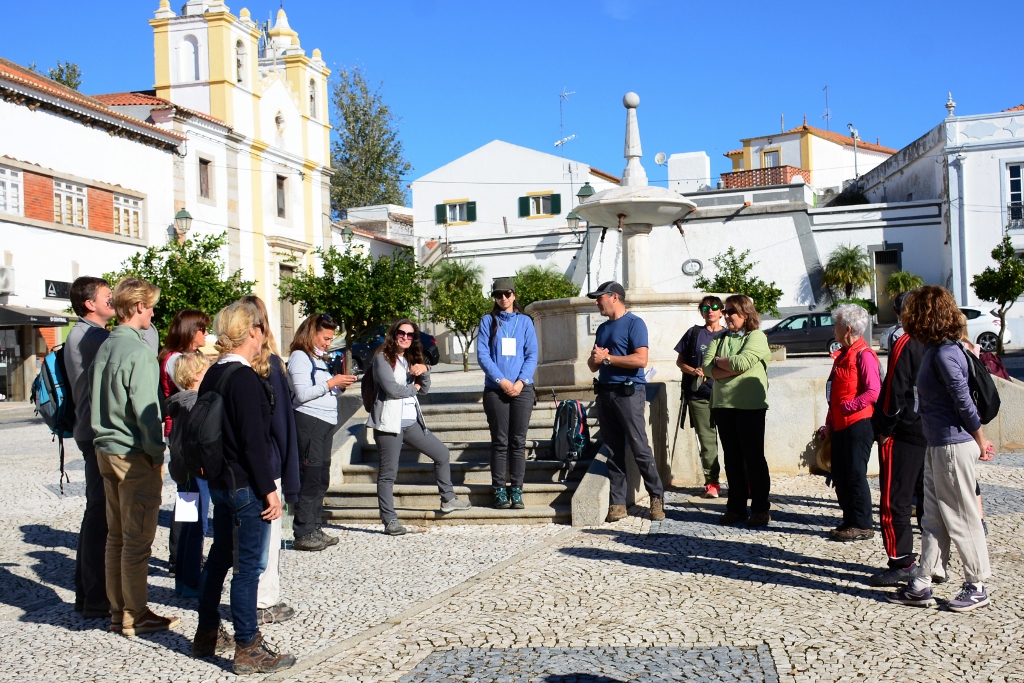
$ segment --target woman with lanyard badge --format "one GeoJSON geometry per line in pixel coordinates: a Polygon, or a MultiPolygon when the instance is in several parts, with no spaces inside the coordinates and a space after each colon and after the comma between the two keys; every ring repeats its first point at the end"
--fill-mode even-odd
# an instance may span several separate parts
{"type": "Polygon", "coordinates": [[[532,378],[537,362],[537,340],[532,319],[523,313],[517,302],[512,277],[495,279],[493,287],[494,309],[481,319],[478,341],[478,363],[485,373],[483,403],[491,435],[491,470],[495,499],[494,506],[498,509],[524,509],[522,494],[526,466],[525,444],[535,399],[535,392],[532,378]],[[508,479],[512,485],[506,489],[508,479]]]}

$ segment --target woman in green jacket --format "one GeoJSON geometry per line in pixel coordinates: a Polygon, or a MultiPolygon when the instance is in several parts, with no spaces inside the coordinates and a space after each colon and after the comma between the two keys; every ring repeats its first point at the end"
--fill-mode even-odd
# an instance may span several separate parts
{"type": "Polygon", "coordinates": [[[709,347],[697,380],[702,381],[706,375],[714,378],[711,403],[713,419],[717,427],[724,454],[724,462],[728,486],[727,512],[718,520],[725,526],[745,521],[752,527],[766,526],[770,522],[769,503],[770,477],[764,450],[765,421],[767,408],[767,364],[771,355],[766,336],[759,328],[759,317],[751,299],[744,295],[732,295],[725,300],[724,316],[727,332],[709,347]],[[747,498],[751,500],[749,520],[747,510],[747,498]]]}

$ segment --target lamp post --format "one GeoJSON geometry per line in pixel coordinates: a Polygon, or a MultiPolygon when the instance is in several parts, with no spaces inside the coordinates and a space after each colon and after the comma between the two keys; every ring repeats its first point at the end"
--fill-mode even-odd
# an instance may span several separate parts
{"type": "MultiPolygon", "coordinates": [[[[587,292],[592,291],[591,276],[590,227],[588,222],[585,235],[587,286],[587,292]]],[[[593,195],[596,192],[589,182],[585,182],[576,195],[581,204],[593,195]]],[[[575,212],[571,212],[567,218],[570,228],[575,230],[579,226],[580,218],[575,212]],[[571,222],[574,218],[575,225],[571,222]]]]}
{"type": "Polygon", "coordinates": [[[183,208],[178,211],[174,217],[174,227],[179,243],[183,242],[191,226],[193,218],[187,210],[183,208]]]}
{"type": "Polygon", "coordinates": [[[350,226],[346,225],[341,232],[342,238],[346,245],[350,245],[354,236],[354,232],[350,226]]]}
{"type": "MultiPolygon", "coordinates": [[[[857,153],[857,143],[859,139],[859,134],[857,129],[853,128],[852,123],[848,123],[848,128],[853,139],[855,172],[855,180],[859,181],[859,177],[857,153]]],[[[859,190],[859,183],[858,188],[859,190]]]]}

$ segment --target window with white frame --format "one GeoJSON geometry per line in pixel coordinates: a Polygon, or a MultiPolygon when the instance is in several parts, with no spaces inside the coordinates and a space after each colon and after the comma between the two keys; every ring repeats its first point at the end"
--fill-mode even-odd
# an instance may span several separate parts
{"type": "Polygon", "coordinates": [[[137,238],[141,237],[141,220],[142,200],[126,196],[114,195],[114,234],[137,238]]]}
{"type": "Polygon", "coordinates": [[[780,154],[778,150],[773,151],[767,151],[763,153],[764,167],[769,168],[778,167],[780,164],[780,154]]]}
{"type": "Polygon", "coordinates": [[[467,221],[467,202],[447,204],[448,218],[448,223],[465,222],[467,221]]]}
{"type": "Polygon", "coordinates": [[[18,215],[22,214],[22,176],[21,172],[10,168],[0,167],[0,212],[18,215]]]}
{"type": "Polygon", "coordinates": [[[87,212],[87,196],[85,187],[54,180],[54,222],[81,227],[88,227],[87,212]]]}
{"type": "Polygon", "coordinates": [[[1024,164],[1009,164],[1008,169],[1008,188],[1007,225],[1008,229],[1024,229],[1024,187],[1022,183],[1024,179],[1024,164]]]}

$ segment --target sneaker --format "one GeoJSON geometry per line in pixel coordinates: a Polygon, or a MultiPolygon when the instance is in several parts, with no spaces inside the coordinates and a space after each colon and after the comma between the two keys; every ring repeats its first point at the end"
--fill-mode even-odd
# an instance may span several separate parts
{"type": "Polygon", "coordinates": [[[424,533],[427,529],[417,526],[405,527],[395,518],[385,523],[384,533],[391,536],[399,536],[409,534],[424,533]]]}
{"type": "Polygon", "coordinates": [[[510,494],[511,508],[518,510],[524,509],[525,507],[522,496],[522,488],[516,487],[511,487],[510,494]]]}
{"type": "Polygon", "coordinates": [[[987,537],[989,533],[987,526],[987,525],[984,518],[983,519],[982,517],[981,522],[983,528],[984,534],[987,537]]]}
{"type": "Polygon", "coordinates": [[[455,497],[448,501],[441,500],[440,511],[443,513],[448,513],[460,510],[467,510],[472,507],[469,501],[455,497]]]}
{"type": "Polygon", "coordinates": [[[934,598],[930,587],[919,591],[914,591],[909,583],[894,592],[886,594],[886,598],[890,603],[919,607],[935,607],[937,603],[934,598]]]}
{"type": "Polygon", "coordinates": [[[236,642],[234,659],[232,669],[236,675],[242,675],[256,673],[268,673],[289,668],[295,664],[295,657],[289,654],[279,654],[267,645],[261,634],[257,634],[251,643],[245,644],[236,642]]]}
{"type": "Polygon", "coordinates": [[[322,551],[328,546],[319,536],[316,531],[314,531],[295,538],[292,547],[294,550],[307,551],[322,551]]]}
{"type": "Polygon", "coordinates": [[[902,568],[890,568],[875,574],[870,577],[869,581],[872,586],[880,587],[897,586],[906,583],[918,577],[920,568],[919,563],[915,562],[909,566],[902,568]]]}
{"type": "Polygon", "coordinates": [[[664,504],[663,498],[659,497],[652,497],[650,505],[650,516],[652,521],[662,521],[665,519],[664,504]]]}
{"type": "Polygon", "coordinates": [[[283,622],[293,618],[296,614],[296,610],[282,602],[267,608],[258,608],[257,613],[258,623],[263,624],[270,624],[283,622]]]}
{"type": "Polygon", "coordinates": [[[228,652],[236,648],[236,644],[232,635],[221,625],[216,629],[205,630],[197,629],[192,646],[192,657],[200,659],[228,652]]]}
{"type": "Polygon", "coordinates": [[[315,533],[316,533],[321,541],[327,546],[333,546],[339,544],[339,538],[335,536],[325,533],[322,528],[318,527],[315,533]]]}
{"type": "Polygon", "coordinates": [[[198,587],[192,587],[187,585],[180,578],[176,578],[175,583],[174,594],[184,598],[199,598],[199,592],[198,587]]]}
{"type": "Polygon", "coordinates": [[[111,613],[111,622],[108,628],[110,632],[119,633],[122,631],[123,625],[123,612],[118,612],[116,613],[111,613]]]}
{"type": "Polygon", "coordinates": [[[745,514],[728,511],[719,517],[719,525],[733,525],[747,520],[747,515],[745,514]]]}
{"type": "Polygon", "coordinates": [[[765,511],[763,512],[755,512],[751,514],[747,522],[748,527],[767,527],[771,520],[770,513],[771,512],[765,511]]]}
{"type": "Polygon", "coordinates": [[[511,505],[509,500],[508,493],[505,487],[501,487],[494,490],[494,507],[497,509],[509,509],[511,505]]]}
{"type": "Polygon", "coordinates": [[[873,538],[874,534],[873,530],[860,529],[855,527],[848,527],[836,532],[832,535],[832,539],[839,542],[851,542],[863,540],[867,540],[873,538]]]}
{"type": "Polygon", "coordinates": [[[720,485],[715,483],[709,483],[704,486],[703,498],[709,499],[718,498],[720,495],[720,485]]]}
{"type": "Polygon", "coordinates": [[[160,632],[168,630],[172,628],[180,623],[180,617],[161,617],[147,609],[146,613],[129,624],[128,622],[123,622],[121,631],[122,635],[129,637],[150,633],[160,632]]]}
{"type": "Polygon", "coordinates": [[[626,505],[610,505],[605,522],[610,523],[619,521],[623,519],[627,516],[626,505]]]}
{"type": "Polygon", "coordinates": [[[965,582],[960,591],[954,598],[948,601],[947,606],[948,609],[955,612],[967,612],[979,607],[986,606],[990,604],[986,589],[971,583],[965,582]]]}
{"type": "Polygon", "coordinates": [[[932,578],[932,584],[943,584],[949,581],[949,576],[945,574],[941,576],[933,575],[932,578]]]}

